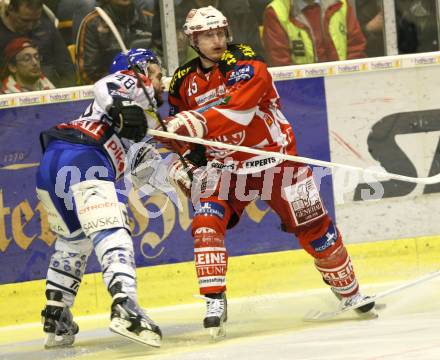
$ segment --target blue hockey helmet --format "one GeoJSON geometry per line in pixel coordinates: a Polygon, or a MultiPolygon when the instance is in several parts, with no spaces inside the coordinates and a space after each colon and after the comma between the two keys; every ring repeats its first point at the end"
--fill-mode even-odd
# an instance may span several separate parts
{"type": "Polygon", "coordinates": [[[108,73],[112,74],[118,71],[127,70],[131,67],[129,63],[137,67],[137,69],[145,75],[148,75],[147,68],[149,63],[154,63],[160,65],[160,61],[156,55],[151,49],[136,48],[128,50],[127,54],[121,52],[116,55],[113,60],[108,73]],[[130,60],[130,63],[129,62],[127,56],[130,60]]]}

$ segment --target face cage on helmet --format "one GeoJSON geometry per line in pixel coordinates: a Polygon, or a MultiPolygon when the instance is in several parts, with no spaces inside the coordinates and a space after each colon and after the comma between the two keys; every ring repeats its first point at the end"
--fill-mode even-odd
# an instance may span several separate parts
{"type": "Polygon", "coordinates": [[[159,61],[156,57],[156,59],[152,59],[141,61],[139,61],[134,64],[133,64],[139,72],[140,72],[146,76],[148,76],[148,66],[151,64],[156,64],[160,66],[161,66],[159,61]]]}

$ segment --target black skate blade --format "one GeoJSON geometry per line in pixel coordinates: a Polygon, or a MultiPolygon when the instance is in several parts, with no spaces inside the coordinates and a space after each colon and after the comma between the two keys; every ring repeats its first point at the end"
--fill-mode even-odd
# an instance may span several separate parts
{"type": "Polygon", "coordinates": [[[127,338],[131,340],[140,344],[158,348],[161,346],[161,337],[156,333],[152,331],[146,330],[143,331],[138,335],[134,333],[127,330],[127,328],[131,325],[130,322],[120,318],[113,318],[109,326],[109,330],[117,334],[127,338]]]}

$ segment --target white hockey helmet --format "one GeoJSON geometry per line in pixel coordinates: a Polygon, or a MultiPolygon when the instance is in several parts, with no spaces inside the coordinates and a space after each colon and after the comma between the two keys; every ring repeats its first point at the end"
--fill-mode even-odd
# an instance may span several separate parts
{"type": "Polygon", "coordinates": [[[226,17],[218,10],[212,6],[204,7],[190,10],[186,18],[184,26],[183,25],[184,32],[189,38],[193,38],[193,34],[196,33],[219,28],[228,28],[228,21],[226,17]]]}

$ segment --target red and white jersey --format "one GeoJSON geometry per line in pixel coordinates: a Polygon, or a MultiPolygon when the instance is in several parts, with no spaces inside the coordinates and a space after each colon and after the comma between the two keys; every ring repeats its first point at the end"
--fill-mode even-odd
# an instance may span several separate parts
{"type": "MultiPolygon", "coordinates": [[[[202,113],[206,120],[208,132],[204,138],[211,140],[269,151],[296,155],[296,146],[293,131],[289,123],[280,111],[279,96],[266,65],[249,46],[241,44],[229,45],[221,60],[208,73],[204,73],[197,58],[180,67],[176,70],[170,83],[169,95],[170,115],[186,110],[197,110],[202,113]]],[[[237,173],[251,173],[258,172],[276,165],[282,161],[268,155],[257,155],[227,150],[221,148],[207,147],[207,156],[213,166],[221,168],[225,168],[237,173]]]]}

